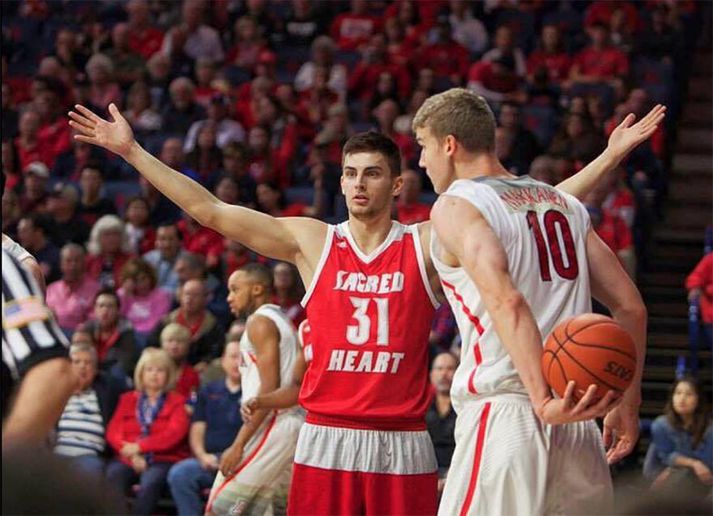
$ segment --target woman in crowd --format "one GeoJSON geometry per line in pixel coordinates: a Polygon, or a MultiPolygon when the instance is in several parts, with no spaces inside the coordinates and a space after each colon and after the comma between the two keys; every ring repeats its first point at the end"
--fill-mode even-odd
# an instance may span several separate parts
{"type": "Polygon", "coordinates": [[[110,422],[107,431],[107,440],[118,456],[107,468],[107,477],[111,484],[121,486],[126,492],[138,480],[140,487],[133,504],[134,514],[152,514],[165,486],[166,476],[172,464],[188,457],[187,436],[189,425],[188,415],[184,407],[185,398],[172,391],[176,375],[175,364],[163,349],[147,348],[142,354],[134,374],[135,390],[122,395],[115,413],[110,422]]]}
{"type": "Polygon", "coordinates": [[[98,281],[104,287],[114,288],[120,285],[120,274],[125,263],[131,258],[129,242],[125,232],[125,225],[117,215],[106,215],[99,218],[92,228],[88,244],[87,271],[89,275],[98,281]]]}
{"type": "Polygon", "coordinates": [[[135,197],[127,201],[125,212],[125,231],[131,252],[138,255],[142,255],[153,250],[155,246],[156,231],[152,225],[150,219],[150,207],[148,201],[143,197],[135,197]]]}

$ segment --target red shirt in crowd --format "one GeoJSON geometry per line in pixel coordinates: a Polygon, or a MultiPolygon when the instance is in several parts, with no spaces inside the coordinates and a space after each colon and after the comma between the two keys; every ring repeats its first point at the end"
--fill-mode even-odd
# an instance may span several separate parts
{"type": "Polygon", "coordinates": [[[603,80],[624,76],[629,72],[629,62],[627,56],[620,50],[614,47],[609,47],[598,50],[592,47],[588,47],[578,53],[574,58],[573,65],[577,67],[580,74],[585,76],[599,78],[603,80]]]}
{"type": "Polygon", "coordinates": [[[419,65],[421,67],[431,68],[437,77],[442,77],[449,78],[455,74],[462,78],[467,74],[470,57],[470,55],[467,49],[455,41],[450,41],[445,43],[436,43],[427,46],[422,50],[419,65]]]}
{"type": "Polygon", "coordinates": [[[186,399],[190,398],[192,393],[197,391],[200,386],[200,377],[193,367],[188,363],[184,361],[179,371],[178,377],[176,382],[175,391],[186,399]]]}
{"type": "Polygon", "coordinates": [[[50,168],[53,163],[54,159],[48,149],[42,146],[39,139],[36,143],[26,147],[22,145],[20,138],[18,136],[15,140],[15,147],[17,151],[20,170],[25,170],[30,163],[40,161],[50,168]]]}
{"type": "Polygon", "coordinates": [[[183,244],[185,249],[190,252],[208,257],[209,256],[220,256],[223,249],[223,236],[219,233],[207,227],[199,226],[197,230],[191,232],[188,228],[185,220],[181,220],[176,224],[183,237],[183,244]]]}
{"type": "Polygon", "coordinates": [[[341,50],[356,50],[359,46],[368,41],[371,35],[376,33],[380,30],[381,22],[379,18],[371,15],[361,15],[348,12],[337,16],[333,21],[330,30],[330,34],[341,50]]]}
{"type": "Polygon", "coordinates": [[[615,254],[623,250],[631,248],[633,244],[632,234],[623,219],[616,215],[611,213],[606,210],[602,210],[601,219],[599,223],[594,229],[599,236],[615,254]]]}
{"type": "Polygon", "coordinates": [[[713,253],[709,253],[701,260],[686,279],[686,289],[690,290],[696,288],[701,289],[701,294],[699,298],[701,317],[705,324],[713,324],[713,253]]]}
{"type": "Polygon", "coordinates": [[[534,50],[527,59],[527,71],[528,75],[532,75],[540,68],[546,68],[550,81],[558,84],[567,79],[569,75],[572,63],[572,59],[568,54],[564,52],[552,54],[539,50],[534,50]]]}
{"type": "Polygon", "coordinates": [[[52,168],[57,157],[71,148],[71,128],[63,117],[59,117],[56,121],[52,123],[43,125],[38,132],[38,145],[42,148],[49,163],[45,163],[52,168]]]}
{"type": "Polygon", "coordinates": [[[473,64],[470,69],[468,75],[468,82],[477,82],[487,89],[499,93],[509,93],[515,91],[518,86],[519,80],[515,74],[511,74],[508,76],[498,76],[493,72],[493,63],[485,61],[481,61],[473,64]]]}
{"type": "Polygon", "coordinates": [[[625,18],[625,23],[630,32],[635,32],[638,27],[638,13],[636,7],[630,2],[625,1],[609,0],[610,1],[593,2],[587,10],[584,21],[586,28],[596,23],[600,23],[609,26],[613,13],[618,9],[623,9],[625,18]]]}
{"type": "Polygon", "coordinates": [[[107,428],[106,440],[124,464],[130,465],[129,460],[121,455],[120,451],[125,443],[137,443],[142,454],[147,453],[152,453],[154,462],[177,462],[189,456],[187,437],[189,426],[189,420],[185,407],[185,398],[176,392],[167,393],[164,404],[151,426],[148,436],[142,437],[141,427],[136,415],[140,393],[136,391],[130,391],[121,396],[114,414],[107,428]]]}
{"type": "Polygon", "coordinates": [[[430,218],[430,212],[433,206],[423,203],[415,203],[411,204],[397,204],[397,220],[403,224],[408,225],[429,220],[430,218]]]}
{"type": "Polygon", "coordinates": [[[152,27],[148,27],[141,32],[131,31],[129,32],[128,43],[129,48],[135,53],[140,55],[147,60],[162,47],[164,35],[163,32],[156,28],[152,27]]]}

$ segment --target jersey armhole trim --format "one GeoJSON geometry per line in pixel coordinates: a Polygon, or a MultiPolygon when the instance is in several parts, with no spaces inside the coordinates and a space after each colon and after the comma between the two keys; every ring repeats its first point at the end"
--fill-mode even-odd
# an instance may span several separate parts
{"type": "MultiPolygon", "coordinates": [[[[422,281],[428,296],[435,309],[439,308],[440,304],[431,287],[429,280],[422,248],[418,226],[409,226],[413,239],[414,248],[422,281]]],[[[434,235],[434,231],[431,227],[431,239],[434,235]]]]}
{"type": "Polygon", "coordinates": [[[305,309],[320,278],[322,270],[331,251],[335,229],[335,225],[328,225],[327,235],[324,242],[324,245],[321,256],[316,268],[311,282],[306,292],[301,301],[301,304],[305,309]]]}

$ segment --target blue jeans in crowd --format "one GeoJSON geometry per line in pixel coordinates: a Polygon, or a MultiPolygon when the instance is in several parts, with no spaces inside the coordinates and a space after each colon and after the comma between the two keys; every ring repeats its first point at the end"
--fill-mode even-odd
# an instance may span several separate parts
{"type": "Polygon", "coordinates": [[[136,495],[134,502],[133,513],[139,515],[149,515],[153,513],[165,487],[165,483],[168,472],[173,463],[163,462],[152,463],[140,476],[131,467],[115,459],[108,465],[106,475],[108,482],[121,488],[126,495],[132,485],[138,481],[140,485],[139,491],[136,495]]]}
{"type": "Polygon", "coordinates": [[[189,458],[176,463],[170,470],[168,474],[168,482],[179,516],[187,515],[203,515],[205,502],[201,494],[201,490],[212,487],[217,471],[209,471],[202,468],[198,459],[194,458],[189,458]]]}
{"type": "Polygon", "coordinates": [[[75,468],[90,477],[99,477],[103,476],[106,463],[103,457],[95,455],[81,455],[83,456],[71,457],[67,457],[68,460],[73,468],[75,468]]]}

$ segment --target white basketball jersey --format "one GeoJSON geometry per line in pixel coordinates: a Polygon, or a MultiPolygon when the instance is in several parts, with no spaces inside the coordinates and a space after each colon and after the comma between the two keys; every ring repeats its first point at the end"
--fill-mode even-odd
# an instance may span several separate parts
{"type": "MultiPolygon", "coordinates": [[[[288,384],[292,378],[292,374],[298,348],[296,331],[291,321],[278,305],[272,304],[261,305],[250,317],[258,315],[266,317],[273,321],[277,327],[280,335],[279,352],[280,386],[288,384]]],[[[260,380],[254,347],[248,336],[248,332],[244,331],[240,342],[241,358],[240,364],[241,377],[242,399],[246,401],[258,395],[260,380]]]]}
{"type": "MultiPolygon", "coordinates": [[[[477,208],[499,238],[507,254],[509,271],[515,285],[528,301],[543,337],[548,335],[559,321],[577,314],[591,311],[591,302],[586,247],[586,239],[590,224],[587,211],[577,199],[548,185],[524,176],[510,179],[481,178],[455,181],[444,194],[465,199],[477,208]]],[[[441,246],[434,231],[431,240],[432,259],[441,279],[444,291],[454,313],[462,340],[461,362],[455,374],[451,392],[455,410],[466,400],[480,394],[504,391],[526,392],[510,358],[497,335],[479,292],[463,268],[449,267],[440,260],[441,246]]]]}

